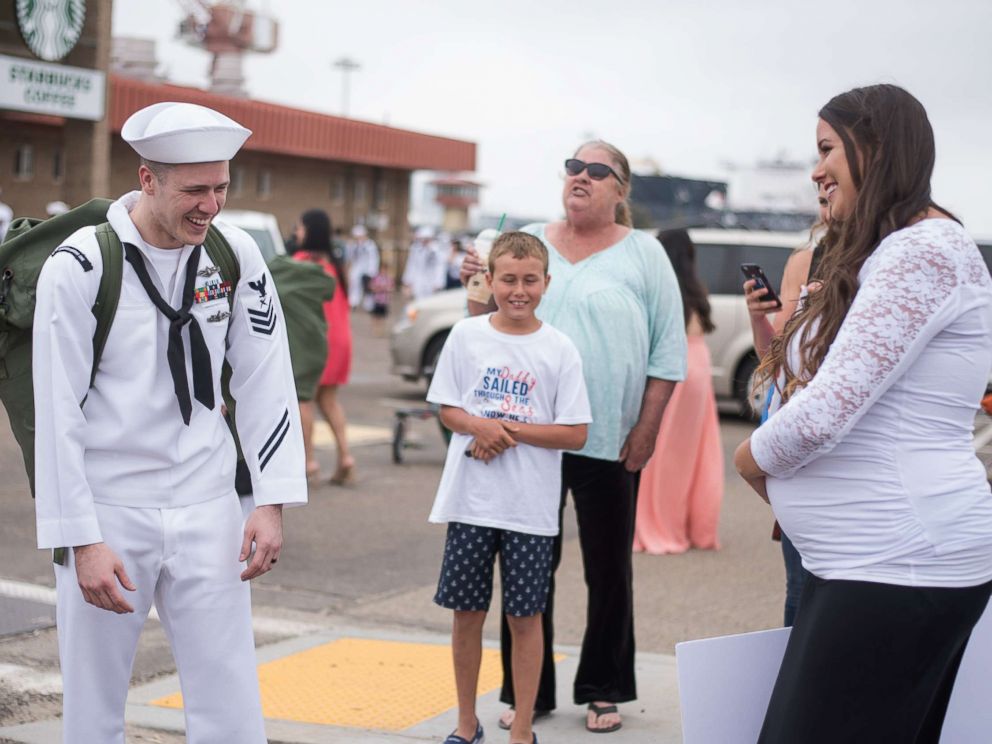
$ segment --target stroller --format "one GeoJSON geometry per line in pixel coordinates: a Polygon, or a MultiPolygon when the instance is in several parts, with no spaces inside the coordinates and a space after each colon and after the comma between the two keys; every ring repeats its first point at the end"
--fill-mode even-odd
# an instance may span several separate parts
{"type": "Polygon", "coordinates": [[[408,425],[410,420],[422,420],[436,419],[446,445],[450,442],[451,432],[441,423],[439,415],[440,407],[434,404],[429,404],[425,407],[415,408],[400,408],[395,411],[395,418],[393,426],[392,451],[392,459],[395,464],[401,464],[404,459],[404,449],[410,445],[407,441],[408,425]]]}

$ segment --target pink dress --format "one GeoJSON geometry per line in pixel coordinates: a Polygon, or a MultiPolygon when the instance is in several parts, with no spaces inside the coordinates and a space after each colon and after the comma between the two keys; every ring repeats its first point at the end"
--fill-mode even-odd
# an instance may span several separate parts
{"type": "Polygon", "coordinates": [[[634,551],[657,554],[686,552],[689,548],[714,549],[719,548],[718,523],[724,488],[724,466],[717,411],[712,383],[710,355],[703,336],[689,335],[687,379],[677,385],[663,417],[654,454],[641,474],[634,538],[634,551]]]}
{"type": "Polygon", "coordinates": [[[327,337],[328,343],[328,358],[319,382],[319,386],[344,385],[348,381],[352,356],[352,336],[350,326],[350,309],[347,297],[341,286],[341,282],[332,263],[324,258],[305,251],[299,251],[293,255],[294,259],[308,261],[321,265],[326,273],[335,278],[336,286],[332,299],[324,304],[324,312],[328,327],[327,337]]]}

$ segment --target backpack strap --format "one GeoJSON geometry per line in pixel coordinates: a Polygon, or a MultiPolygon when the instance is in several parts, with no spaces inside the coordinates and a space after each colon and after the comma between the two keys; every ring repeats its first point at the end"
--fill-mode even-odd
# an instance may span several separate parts
{"type": "MultiPolygon", "coordinates": [[[[227,240],[216,226],[211,225],[203,244],[208,256],[219,269],[222,278],[231,283],[231,291],[228,295],[230,307],[233,313],[236,292],[240,277],[240,264],[236,255],[227,240]]],[[[237,461],[235,481],[235,489],[239,496],[250,496],[253,491],[250,472],[244,457],[235,422],[237,404],[230,392],[230,384],[232,368],[226,359],[222,368],[221,383],[223,399],[227,408],[226,421],[231,433],[237,452],[237,461]]]]}
{"type": "Polygon", "coordinates": [[[231,284],[231,291],[228,295],[229,303],[233,311],[235,295],[240,278],[240,265],[236,255],[228,242],[219,229],[211,224],[203,245],[210,259],[217,265],[222,277],[231,284]]]}
{"type": "Polygon", "coordinates": [[[109,223],[105,222],[96,227],[96,237],[100,248],[103,270],[95,302],[92,311],[96,319],[96,328],[93,341],[93,362],[90,381],[90,387],[94,383],[97,370],[110,330],[120,298],[123,272],[123,249],[121,241],[109,223]]]}

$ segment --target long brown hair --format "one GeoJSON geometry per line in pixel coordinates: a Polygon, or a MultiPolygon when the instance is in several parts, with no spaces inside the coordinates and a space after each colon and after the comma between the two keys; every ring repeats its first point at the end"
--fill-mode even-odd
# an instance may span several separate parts
{"type": "Polygon", "coordinates": [[[709,333],[716,329],[711,317],[711,308],[706,290],[699,278],[696,267],[696,248],[687,231],[683,229],[658,231],[657,238],[665,249],[674,270],[680,288],[684,314],[684,320],[687,327],[693,314],[697,316],[705,333],[709,333]]]}
{"type": "Polygon", "coordinates": [[[900,87],[884,84],[858,88],[835,96],[819,112],[819,118],[828,124],[841,140],[857,194],[851,214],[840,220],[832,219],[823,241],[823,255],[816,275],[822,286],[809,296],[804,306],[788,321],[782,334],[774,339],[758,370],[758,380],[774,378],[779,370],[785,370],[784,400],[813,377],[825,358],[858,291],[858,275],[864,263],[884,238],[926,214],[933,207],[953,219],[957,219],[932,201],[930,183],[935,160],[934,134],[924,108],[917,99],[900,87]],[[790,369],[787,351],[798,333],[800,362],[797,370],[790,369]]]}
{"type": "Polygon", "coordinates": [[[629,200],[631,192],[631,170],[626,156],[616,146],[598,139],[585,142],[576,149],[574,156],[585,147],[593,147],[605,150],[613,161],[614,170],[620,178],[620,184],[625,193],[624,199],[615,207],[615,223],[629,227],[633,227],[632,215],[629,204],[629,200]]]}
{"type": "Polygon", "coordinates": [[[302,214],[300,220],[304,228],[305,236],[300,249],[309,253],[318,255],[327,260],[333,265],[337,276],[337,281],[343,295],[348,296],[348,280],[344,265],[339,254],[333,250],[332,240],[333,230],[330,218],[327,212],[321,209],[309,209],[302,214]]]}

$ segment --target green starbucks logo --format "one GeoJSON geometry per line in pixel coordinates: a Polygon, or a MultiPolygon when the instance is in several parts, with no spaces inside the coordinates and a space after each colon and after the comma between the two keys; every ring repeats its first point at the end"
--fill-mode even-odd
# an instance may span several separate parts
{"type": "Polygon", "coordinates": [[[21,34],[31,51],[41,59],[54,62],[63,58],[73,49],[80,37],[85,17],[85,0],[16,0],[16,9],[17,19],[21,34]]]}

